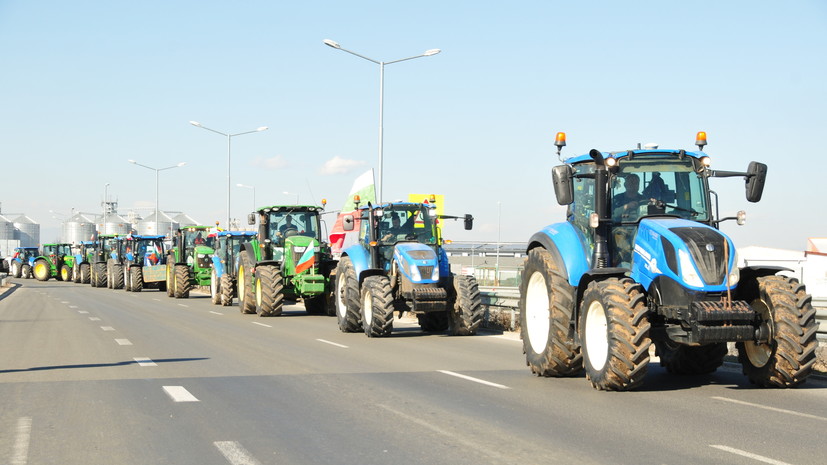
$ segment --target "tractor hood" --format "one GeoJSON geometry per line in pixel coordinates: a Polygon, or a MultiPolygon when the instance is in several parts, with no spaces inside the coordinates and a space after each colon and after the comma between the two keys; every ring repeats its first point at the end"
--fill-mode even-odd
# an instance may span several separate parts
{"type": "Polygon", "coordinates": [[[413,242],[404,242],[402,243],[397,243],[394,249],[394,260],[397,264],[399,270],[409,279],[414,283],[431,283],[439,281],[439,262],[437,254],[433,248],[421,243],[413,242]]]}
{"type": "Polygon", "coordinates": [[[647,289],[653,280],[659,276],[666,276],[680,283],[687,288],[697,290],[711,292],[719,292],[735,286],[739,278],[737,266],[736,250],[731,240],[718,230],[704,224],[683,219],[642,219],[639,224],[634,244],[634,254],[632,262],[632,278],[638,281],[647,289]]]}

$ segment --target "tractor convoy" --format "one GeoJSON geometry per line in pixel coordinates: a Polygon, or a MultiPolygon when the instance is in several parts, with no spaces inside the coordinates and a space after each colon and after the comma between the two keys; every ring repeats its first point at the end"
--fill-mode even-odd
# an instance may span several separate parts
{"type": "MultiPolygon", "coordinates": [[[[625,391],[641,387],[653,360],[677,376],[709,374],[722,365],[732,345],[748,381],[760,387],[788,388],[800,385],[812,373],[817,345],[815,311],[802,283],[783,274],[793,271],[773,266],[740,266],[735,244],[719,227],[728,220],[744,225],[746,213],[721,218],[710,178],[743,178],[747,202],[761,201],[768,166],[753,160],[744,171],[713,170],[711,158],[704,152],[706,133],[697,133],[695,150],[647,147],[610,152],[597,150],[562,160],[566,137],[560,132],[554,141],[561,164],[551,170],[556,203],[567,208],[565,219],[541,229],[529,238],[519,281],[518,325],[528,368],[541,378],[583,376],[598,390],[625,391]]],[[[339,212],[334,235],[327,234],[323,205],[275,205],[260,208],[247,216],[251,231],[227,231],[211,226],[184,226],[165,236],[99,234],[93,241],[16,248],[9,262],[9,274],[16,278],[53,279],[135,292],[154,288],[176,299],[189,298],[191,290],[208,286],[211,303],[229,307],[237,297],[239,312],[267,317],[283,316],[286,303],[302,303],[308,315],[335,316],[341,333],[364,332],[369,339],[392,336],[395,321],[406,315],[415,316],[423,332],[445,332],[452,336],[475,336],[484,321],[484,307],[476,277],[452,271],[441,235],[445,220],[463,220],[465,230],[472,229],[474,217],[438,214],[434,195],[422,202],[361,203],[356,195],[355,210],[339,212]],[[327,237],[337,237],[333,253],[327,237]]]]}

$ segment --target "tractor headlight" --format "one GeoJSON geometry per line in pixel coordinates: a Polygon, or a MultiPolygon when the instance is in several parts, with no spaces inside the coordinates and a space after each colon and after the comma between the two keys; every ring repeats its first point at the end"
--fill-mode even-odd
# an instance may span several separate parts
{"type": "Polygon", "coordinates": [[[683,250],[679,250],[678,254],[681,279],[687,284],[694,287],[703,287],[703,283],[688,253],[683,250]]]}
{"type": "Polygon", "coordinates": [[[739,266],[740,260],[738,252],[736,251],[732,267],[728,275],[728,286],[733,287],[737,285],[739,281],[740,277],[740,270],[739,266]]]}
{"type": "Polygon", "coordinates": [[[439,279],[439,267],[438,265],[433,267],[433,271],[432,273],[431,280],[436,281],[440,280],[439,279]]]}
{"type": "Polygon", "coordinates": [[[414,265],[412,266],[408,263],[406,261],[405,266],[410,272],[411,280],[415,282],[418,282],[422,280],[421,275],[419,269],[419,267],[414,265]]]}

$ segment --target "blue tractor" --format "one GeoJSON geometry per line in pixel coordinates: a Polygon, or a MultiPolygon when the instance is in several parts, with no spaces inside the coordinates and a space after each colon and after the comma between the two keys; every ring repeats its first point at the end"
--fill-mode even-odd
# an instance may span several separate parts
{"type": "MultiPolygon", "coordinates": [[[[345,232],[355,230],[355,224],[359,223],[358,243],[344,249],[336,270],[335,302],[339,326],[343,332],[364,331],[368,337],[384,337],[392,334],[394,311],[416,314],[423,331],[443,331],[448,329],[451,335],[474,335],[482,320],[483,311],[477,282],[473,276],[456,275],[451,272],[447,256],[442,247],[438,218],[458,219],[458,217],[438,216],[433,204],[397,202],[373,207],[370,203],[357,211],[358,218],[351,214],[344,215],[343,222],[345,232]]],[[[471,229],[473,222],[471,215],[465,215],[465,229],[471,229]]]]}
{"type": "MultiPolygon", "coordinates": [[[[701,131],[695,140],[699,151],[666,150],[655,147],[607,153],[592,149],[589,154],[570,158],[552,171],[557,203],[568,206],[567,221],[550,225],[533,235],[529,241],[520,290],[521,333],[527,364],[539,376],[573,376],[585,370],[590,383],[599,390],[631,390],[642,385],[650,359],[649,348],[653,344],[661,365],[674,374],[698,374],[714,372],[723,362],[728,342],[735,342],[744,372],[750,381],[762,387],[793,387],[803,382],[812,371],[817,347],[815,313],[804,287],[797,280],[780,275],[780,267],[739,267],[734,242],[717,228],[722,221],[734,219],[743,224],[743,211],[736,217],[719,219],[713,211],[709,177],[740,177],[745,179],[747,201],[760,201],[768,167],[753,161],[745,172],[711,170],[709,157],[703,152],[707,135],[701,131]]],[[[565,143],[565,133],[557,133],[558,156],[565,143]]]]}
{"type": "Polygon", "coordinates": [[[91,265],[94,261],[95,251],[98,244],[94,241],[81,241],[75,249],[72,272],[72,279],[74,283],[89,284],[91,280],[91,265]]]}
{"type": "Polygon", "coordinates": [[[210,283],[211,300],[214,305],[231,306],[237,291],[237,280],[240,261],[240,254],[244,249],[244,244],[252,242],[257,236],[257,231],[220,231],[216,234],[210,283]]]}
{"type": "Polygon", "coordinates": [[[15,248],[15,252],[10,261],[10,272],[13,277],[18,278],[24,278],[28,279],[33,277],[32,272],[35,258],[39,255],[39,247],[19,247],[15,248]]]}

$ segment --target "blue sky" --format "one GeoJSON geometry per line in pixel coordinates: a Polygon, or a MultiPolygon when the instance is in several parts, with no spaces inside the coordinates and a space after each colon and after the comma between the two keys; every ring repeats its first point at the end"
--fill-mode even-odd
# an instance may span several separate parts
{"type": "Polygon", "coordinates": [[[106,182],[122,213],[134,209],[146,215],[155,207],[154,173],[126,162],[130,159],[159,168],[185,161],[188,165],[161,173],[160,208],[185,212],[205,223],[226,219],[227,173],[226,138],[189,125],[191,119],[222,132],[237,133],[268,125],[269,130],[232,139],[232,217],[243,218],[253,208],[252,190],[235,187],[238,182],[255,187],[257,205],[327,200],[329,210],[341,207],[355,177],[377,164],[379,66],[322,44],[324,38],[379,61],[393,61],[439,47],[441,54],[385,67],[384,198],[399,199],[414,191],[445,194],[447,213],[475,215],[475,231],[464,232],[459,223],[446,225],[446,237],[459,241],[523,241],[545,225],[562,220],[564,210],[554,201],[550,171],[557,162],[552,138],[557,131],[568,132],[566,155],[633,148],[637,143],[658,142],[662,148],[692,148],[696,131],[707,131],[715,169],[744,170],[752,159],[770,165],[763,202],[748,205],[740,179],[712,179],[724,214],[746,209],[747,225],[722,224],[737,244],[804,249],[807,237],[827,237],[822,149],[827,103],[827,2],[820,0],[765,1],[421,2],[14,1],[0,0],[0,151],[4,175],[0,191],[3,213],[25,213],[42,225],[42,240],[55,239],[62,216],[73,211],[99,212],[106,182]]]}

